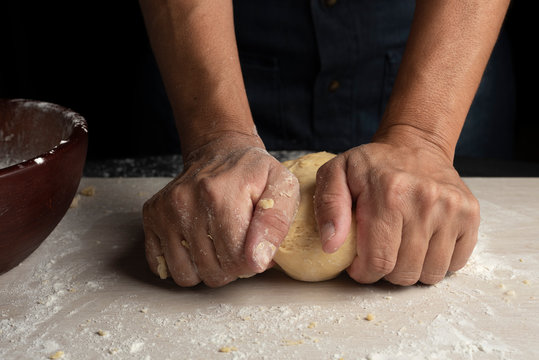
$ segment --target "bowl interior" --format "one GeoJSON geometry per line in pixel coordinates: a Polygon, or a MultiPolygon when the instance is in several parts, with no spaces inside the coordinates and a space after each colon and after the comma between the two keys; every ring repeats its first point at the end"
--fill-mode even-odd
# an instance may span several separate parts
{"type": "Polygon", "coordinates": [[[18,100],[0,101],[0,169],[5,168],[48,153],[63,142],[68,140],[72,133],[76,123],[71,116],[58,116],[58,111],[66,112],[66,110],[54,104],[39,102],[18,100]]]}
{"type": "Polygon", "coordinates": [[[87,151],[87,135],[86,122],[81,116],[70,110],[54,104],[25,100],[0,100],[0,275],[18,264],[36,249],[55,227],[66,212],[77,189],[81,177],[87,151]]]}

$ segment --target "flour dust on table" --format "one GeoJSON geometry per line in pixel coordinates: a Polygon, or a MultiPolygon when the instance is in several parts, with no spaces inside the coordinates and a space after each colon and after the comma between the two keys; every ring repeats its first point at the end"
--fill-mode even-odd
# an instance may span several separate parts
{"type": "Polygon", "coordinates": [[[219,289],[211,289],[202,285],[188,289],[178,287],[172,280],[162,281],[150,272],[145,263],[141,222],[141,208],[145,200],[169,182],[171,178],[131,179],[112,179],[82,178],[80,190],[93,185],[97,190],[94,196],[81,198],[77,207],[71,209],[49,238],[19,266],[0,276],[0,359],[46,359],[62,351],[64,360],[83,359],[277,359],[290,358],[382,360],[391,359],[455,359],[494,360],[515,359],[534,360],[539,358],[539,349],[536,345],[539,284],[536,274],[539,270],[539,209],[536,201],[539,191],[537,180],[513,179],[466,179],[467,183],[479,199],[482,207],[482,220],[478,245],[467,265],[435,286],[418,285],[404,288],[382,282],[371,285],[360,285],[343,275],[331,280],[313,283],[293,280],[274,269],[248,279],[241,279],[219,289]]]}

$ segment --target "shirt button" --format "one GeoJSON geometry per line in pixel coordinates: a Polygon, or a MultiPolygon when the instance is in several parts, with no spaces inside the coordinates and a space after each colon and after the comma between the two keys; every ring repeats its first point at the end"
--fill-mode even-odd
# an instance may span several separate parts
{"type": "Polygon", "coordinates": [[[337,2],[337,0],[324,0],[324,2],[327,7],[331,7],[335,5],[337,2]]]}
{"type": "Polygon", "coordinates": [[[339,81],[335,80],[331,81],[328,87],[328,90],[331,92],[335,92],[340,86],[340,85],[339,81]]]}

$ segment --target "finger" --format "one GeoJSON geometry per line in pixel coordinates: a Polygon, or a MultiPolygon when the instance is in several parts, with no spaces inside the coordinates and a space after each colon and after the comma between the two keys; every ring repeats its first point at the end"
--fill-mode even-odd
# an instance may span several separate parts
{"type": "Polygon", "coordinates": [[[236,279],[236,277],[226,274],[221,267],[214,244],[214,236],[208,231],[206,226],[201,224],[195,227],[198,229],[204,229],[191,235],[191,238],[187,239],[187,243],[189,244],[189,253],[194,264],[197,270],[198,275],[205,284],[211,287],[217,287],[222,286],[236,279]]]}
{"type": "Polygon", "coordinates": [[[283,166],[279,165],[270,169],[268,173],[267,185],[257,200],[251,221],[246,234],[245,242],[246,260],[250,269],[258,273],[265,271],[271,263],[277,249],[286,236],[297,210],[299,198],[299,184],[297,178],[283,166]]]}
{"type": "Polygon", "coordinates": [[[169,272],[175,283],[181,286],[186,287],[194,286],[201,282],[201,280],[197,273],[196,269],[189,255],[189,246],[187,242],[174,235],[171,235],[168,241],[167,250],[164,255],[169,272]]]}
{"type": "Polygon", "coordinates": [[[425,284],[433,285],[439,282],[446,276],[453,253],[457,236],[456,232],[452,230],[448,225],[433,234],[429,244],[419,281],[425,284]]]}
{"type": "Polygon", "coordinates": [[[349,232],[350,228],[352,212],[352,200],[347,183],[346,170],[346,163],[345,159],[341,157],[337,157],[322,166],[317,173],[314,203],[315,217],[318,225],[323,251],[330,253],[335,252],[344,242],[349,232]]]}
{"type": "Polygon", "coordinates": [[[241,193],[232,195],[233,200],[228,201],[224,201],[220,209],[215,212],[219,214],[210,224],[210,230],[209,234],[214,234],[209,236],[213,243],[221,269],[226,273],[240,277],[247,277],[255,274],[247,265],[245,259],[245,237],[253,211],[253,206],[248,194],[241,193]]]}
{"type": "Polygon", "coordinates": [[[454,250],[448,271],[456,271],[460,269],[464,266],[471,255],[475,246],[477,242],[478,236],[478,230],[472,230],[467,232],[457,239],[454,250]]]}
{"type": "Polygon", "coordinates": [[[478,231],[480,223],[480,214],[479,203],[475,198],[471,198],[466,210],[464,210],[461,216],[462,218],[460,222],[462,224],[467,224],[463,231],[457,239],[449,268],[449,271],[456,271],[460,269],[464,266],[471,255],[478,239],[478,231]]]}
{"type": "Polygon", "coordinates": [[[358,204],[356,211],[358,230],[357,247],[358,251],[358,255],[347,270],[349,274],[352,278],[360,283],[374,283],[393,271],[396,263],[402,235],[402,218],[398,212],[394,212],[388,211],[376,216],[370,216],[365,207],[358,204]]]}
{"type": "Polygon", "coordinates": [[[415,222],[403,226],[401,243],[398,251],[397,260],[394,268],[389,274],[385,276],[385,279],[393,284],[405,286],[415,284],[420,278],[426,253],[429,247],[430,235],[421,224],[415,222]]]}
{"type": "Polygon", "coordinates": [[[160,264],[158,258],[159,256],[163,256],[163,251],[161,247],[160,240],[153,230],[151,230],[149,226],[144,226],[145,242],[145,253],[147,261],[151,271],[156,275],[160,276],[158,269],[160,264]]]}

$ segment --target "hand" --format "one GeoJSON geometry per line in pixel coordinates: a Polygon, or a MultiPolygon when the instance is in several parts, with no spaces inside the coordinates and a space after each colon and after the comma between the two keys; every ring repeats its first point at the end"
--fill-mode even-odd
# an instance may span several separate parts
{"type": "Polygon", "coordinates": [[[479,224],[479,207],[478,202],[456,172],[447,156],[432,146],[401,146],[389,143],[371,143],[347,151],[326,164],[318,171],[315,198],[315,210],[325,252],[332,252],[341,246],[349,229],[353,203],[355,203],[358,230],[357,256],[347,271],[352,278],[361,283],[372,283],[382,278],[399,285],[410,285],[419,281],[426,284],[433,284],[442,280],[448,271],[455,271],[464,266],[476,243],[479,224]]]}
{"type": "Polygon", "coordinates": [[[240,277],[246,277],[265,270],[271,264],[274,253],[286,235],[298,205],[299,197],[299,185],[297,179],[274,158],[265,151],[262,143],[258,137],[228,133],[194,151],[186,158],[184,171],[146,203],[143,210],[146,252],[146,257],[152,271],[158,275],[158,256],[164,256],[169,273],[179,286],[193,286],[202,281],[210,287],[222,286],[240,277]]]}

